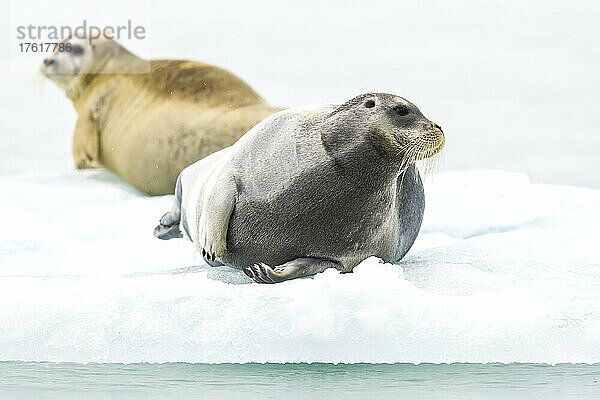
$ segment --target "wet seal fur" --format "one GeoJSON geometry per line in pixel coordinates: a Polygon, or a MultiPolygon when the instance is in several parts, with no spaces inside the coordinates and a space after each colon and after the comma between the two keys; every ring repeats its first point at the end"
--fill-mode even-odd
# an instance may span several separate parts
{"type": "Polygon", "coordinates": [[[225,265],[241,269],[258,283],[273,283],[316,274],[328,268],[349,272],[364,259],[374,255],[389,263],[403,258],[415,241],[421,225],[424,208],[424,190],[415,162],[438,153],[446,142],[441,128],[424,117],[415,105],[398,96],[381,93],[371,93],[358,96],[339,106],[320,106],[295,108],[277,113],[257,125],[232,146],[213,154],[183,170],[178,180],[173,209],[162,217],[154,233],[161,239],[185,237],[193,241],[209,265],[225,265]]]}
{"type": "Polygon", "coordinates": [[[72,101],[78,115],[74,133],[72,150],[75,165],[78,169],[105,167],[144,193],[154,195],[173,193],[177,177],[183,168],[202,158],[233,143],[243,134],[266,117],[282,109],[268,106],[259,95],[242,80],[228,71],[209,64],[182,60],[146,60],[136,56],[115,41],[103,37],[95,40],[74,37],[67,40],[71,51],[56,52],[44,60],[40,71],[59,86],[72,101]]]}

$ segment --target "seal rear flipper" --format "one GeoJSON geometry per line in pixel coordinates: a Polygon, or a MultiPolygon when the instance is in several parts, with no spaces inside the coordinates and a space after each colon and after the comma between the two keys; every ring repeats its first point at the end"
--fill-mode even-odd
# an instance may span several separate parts
{"type": "MultiPolygon", "coordinates": [[[[155,237],[163,240],[167,240],[175,238],[182,238],[184,237],[179,228],[181,217],[182,185],[181,187],[181,173],[176,181],[175,196],[172,211],[166,213],[160,218],[159,225],[155,228],[153,233],[155,237]]],[[[185,222],[184,227],[185,229],[185,222]]]]}
{"type": "Polygon", "coordinates": [[[159,224],[154,230],[154,236],[158,238],[163,240],[167,240],[177,238],[183,238],[183,234],[181,232],[179,228],[179,223],[170,226],[166,225],[159,224]]]}

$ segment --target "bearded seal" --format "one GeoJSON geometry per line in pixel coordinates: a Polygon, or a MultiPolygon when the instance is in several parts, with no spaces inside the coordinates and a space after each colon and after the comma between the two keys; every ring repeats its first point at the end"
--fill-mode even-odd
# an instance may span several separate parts
{"type": "Polygon", "coordinates": [[[153,234],[162,239],[185,237],[193,241],[209,265],[223,265],[243,269],[248,276],[260,283],[273,283],[316,274],[328,268],[349,272],[364,259],[374,255],[388,262],[396,262],[403,258],[417,237],[424,213],[424,190],[415,162],[438,153],[446,143],[441,127],[425,118],[415,105],[401,97],[383,93],[370,93],[358,96],[339,106],[332,105],[295,108],[277,113],[258,124],[234,144],[184,169],[179,178],[172,210],[163,216],[153,234]]]}
{"type": "Polygon", "coordinates": [[[114,40],[103,37],[94,40],[72,37],[63,42],[63,49],[68,47],[69,51],[57,51],[43,61],[41,68],[43,74],[58,85],[72,102],[78,114],[73,140],[72,151],[76,169],[105,167],[144,193],[154,195],[173,193],[177,177],[183,168],[202,158],[233,143],[243,134],[263,119],[282,109],[268,106],[254,90],[234,74],[212,65],[182,60],[146,60],[134,55],[114,40]]]}

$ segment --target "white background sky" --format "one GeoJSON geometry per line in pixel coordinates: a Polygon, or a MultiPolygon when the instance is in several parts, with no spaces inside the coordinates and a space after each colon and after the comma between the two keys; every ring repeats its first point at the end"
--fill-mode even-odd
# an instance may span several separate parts
{"type": "Polygon", "coordinates": [[[30,24],[78,25],[84,17],[89,23],[98,25],[126,23],[127,19],[146,27],[147,39],[125,43],[134,52],[148,58],[187,58],[218,64],[241,76],[273,105],[294,106],[309,103],[337,103],[369,90],[396,93],[416,103],[424,114],[444,127],[448,141],[444,169],[493,168],[528,172],[534,181],[565,183],[600,187],[600,129],[600,46],[600,3],[591,1],[522,1],[485,2],[464,0],[454,1],[295,2],[253,1],[107,1],[98,2],[2,1],[1,26],[6,27],[0,41],[2,104],[0,111],[0,171],[6,173],[64,168],[70,166],[70,142],[76,115],[67,99],[49,83],[41,90],[33,73],[42,57],[19,55],[15,26],[30,24]]]}

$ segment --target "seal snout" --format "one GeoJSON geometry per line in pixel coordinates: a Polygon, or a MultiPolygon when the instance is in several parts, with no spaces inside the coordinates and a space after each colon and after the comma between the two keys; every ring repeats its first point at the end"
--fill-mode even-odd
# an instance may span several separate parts
{"type": "Polygon", "coordinates": [[[429,132],[433,132],[437,133],[439,130],[439,133],[443,134],[443,130],[442,130],[441,126],[436,123],[431,121],[426,120],[422,122],[422,124],[423,130],[429,132]]]}
{"type": "Polygon", "coordinates": [[[48,71],[52,68],[56,68],[56,62],[53,58],[49,57],[43,59],[42,63],[39,68],[40,72],[47,75],[51,71],[48,71]]]}
{"type": "Polygon", "coordinates": [[[440,125],[436,124],[438,123],[431,122],[432,126],[432,134],[430,133],[431,137],[432,135],[431,142],[431,146],[427,157],[437,154],[441,151],[445,144],[445,135],[440,125]]]}
{"type": "Polygon", "coordinates": [[[427,120],[423,120],[421,123],[421,127],[411,145],[412,149],[409,152],[413,162],[428,158],[440,152],[443,148],[445,144],[445,136],[441,127],[441,126],[434,122],[427,120]]]}
{"type": "Polygon", "coordinates": [[[428,135],[432,139],[434,139],[434,143],[432,143],[435,147],[437,144],[437,150],[436,152],[440,150],[445,144],[445,135],[443,131],[441,126],[434,122],[430,122],[431,126],[430,131],[429,129],[428,135]]]}

